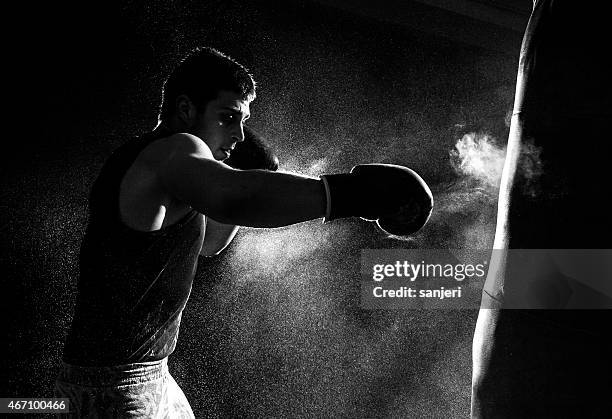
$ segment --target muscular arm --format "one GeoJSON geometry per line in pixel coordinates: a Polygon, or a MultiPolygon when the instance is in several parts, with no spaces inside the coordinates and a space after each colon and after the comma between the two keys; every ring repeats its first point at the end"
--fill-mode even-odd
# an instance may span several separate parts
{"type": "Polygon", "coordinates": [[[325,188],[320,180],[293,174],[272,172],[261,170],[236,170],[215,160],[207,146],[198,138],[188,134],[176,134],[168,138],[167,155],[158,166],[157,173],[163,187],[168,194],[221,223],[257,227],[280,227],[324,216],[326,203],[325,188]]]}

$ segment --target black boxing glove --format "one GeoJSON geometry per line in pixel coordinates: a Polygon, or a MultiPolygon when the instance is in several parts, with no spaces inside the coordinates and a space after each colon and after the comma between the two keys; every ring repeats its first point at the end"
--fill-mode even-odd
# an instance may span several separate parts
{"type": "Polygon", "coordinates": [[[229,158],[224,161],[224,163],[234,168],[242,170],[263,169],[263,170],[276,171],[279,166],[279,161],[272,149],[261,136],[246,126],[244,128],[244,141],[238,142],[231,153],[229,158]]]}
{"type": "Polygon", "coordinates": [[[325,175],[321,177],[325,185],[328,205],[327,206],[326,221],[344,217],[357,216],[372,221],[376,220],[379,226],[389,233],[397,235],[406,235],[415,233],[425,225],[431,214],[433,207],[433,196],[427,184],[415,171],[403,166],[384,164],[365,164],[356,166],[347,174],[325,175]]]}

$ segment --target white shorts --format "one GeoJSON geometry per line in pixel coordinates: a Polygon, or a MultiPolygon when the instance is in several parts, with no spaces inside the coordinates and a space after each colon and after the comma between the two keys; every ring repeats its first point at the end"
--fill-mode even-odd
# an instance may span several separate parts
{"type": "Polygon", "coordinates": [[[69,398],[69,413],[59,416],[85,418],[91,417],[152,418],[194,418],[193,412],[183,392],[168,371],[167,357],[159,361],[104,367],[82,367],[64,363],[55,384],[54,396],[58,398],[69,398]]]}

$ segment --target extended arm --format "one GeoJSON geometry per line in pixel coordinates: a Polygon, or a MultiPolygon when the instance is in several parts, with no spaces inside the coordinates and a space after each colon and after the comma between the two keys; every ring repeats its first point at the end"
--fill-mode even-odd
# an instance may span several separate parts
{"type": "Polygon", "coordinates": [[[294,174],[269,172],[262,170],[236,170],[215,160],[207,146],[196,137],[186,134],[176,134],[169,139],[173,144],[168,156],[159,167],[158,174],[163,186],[169,194],[204,214],[221,223],[257,227],[279,227],[325,216],[326,200],[325,187],[320,180],[294,174]]]}
{"type": "Polygon", "coordinates": [[[425,181],[412,170],[402,166],[378,164],[357,165],[348,173],[323,176],[321,180],[295,174],[270,172],[265,170],[237,170],[215,160],[206,144],[190,134],[176,134],[170,137],[156,173],[162,187],[169,195],[221,223],[257,227],[280,227],[325,216],[329,220],[346,217],[357,216],[377,222],[380,227],[391,234],[405,235],[415,233],[427,222],[433,208],[433,197],[425,181]]]}

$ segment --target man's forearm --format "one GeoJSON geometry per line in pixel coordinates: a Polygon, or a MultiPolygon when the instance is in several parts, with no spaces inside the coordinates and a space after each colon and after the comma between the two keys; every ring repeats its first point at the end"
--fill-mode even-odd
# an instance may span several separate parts
{"type": "Polygon", "coordinates": [[[260,170],[250,171],[234,171],[232,177],[233,182],[231,187],[238,189],[235,193],[228,193],[223,207],[216,219],[224,223],[255,227],[279,227],[313,219],[324,217],[327,202],[325,188],[323,181],[288,173],[276,173],[260,170]]]}

